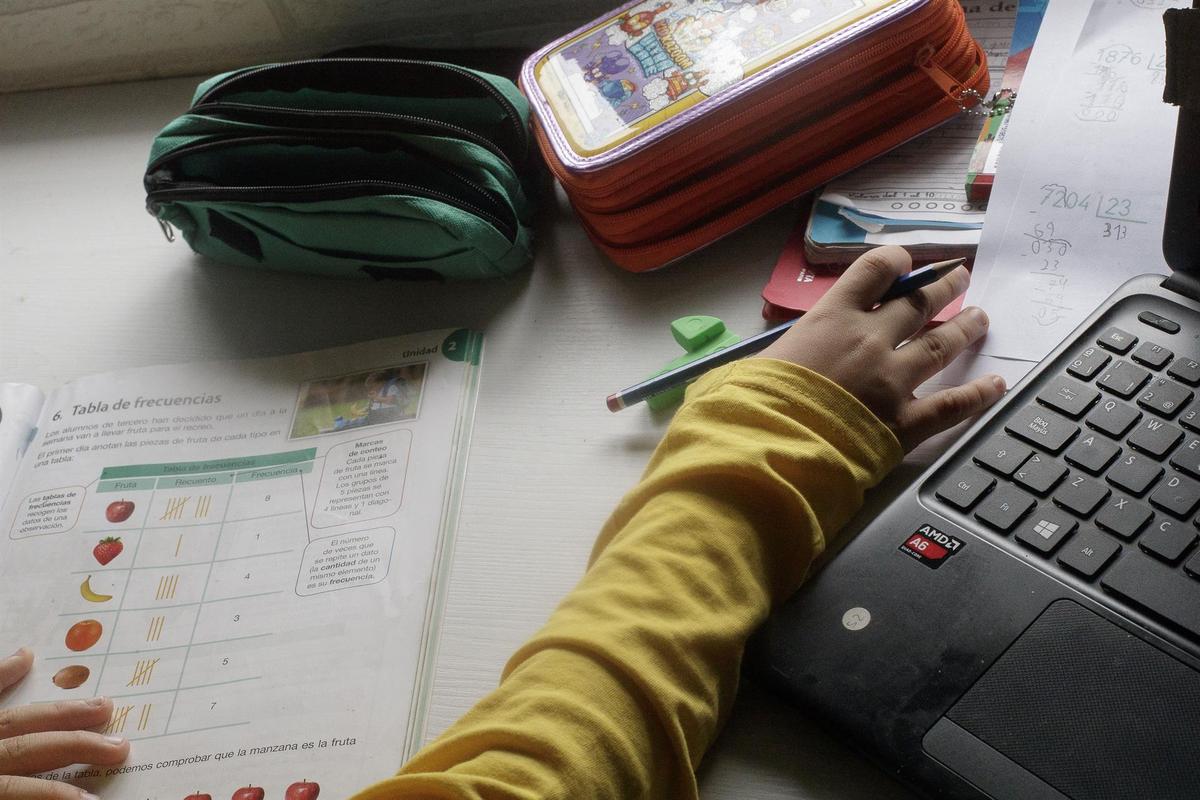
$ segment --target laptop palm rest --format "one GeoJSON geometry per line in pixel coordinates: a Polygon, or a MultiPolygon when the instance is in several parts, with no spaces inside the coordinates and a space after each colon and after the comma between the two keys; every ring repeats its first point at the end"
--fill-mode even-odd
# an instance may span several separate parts
{"type": "Polygon", "coordinates": [[[995,798],[1098,800],[1134,799],[1193,800],[1200,796],[1200,739],[1196,728],[1200,715],[1200,673],[1072,601],[1053,602],[923,738],[926,753],[995,798]]]}

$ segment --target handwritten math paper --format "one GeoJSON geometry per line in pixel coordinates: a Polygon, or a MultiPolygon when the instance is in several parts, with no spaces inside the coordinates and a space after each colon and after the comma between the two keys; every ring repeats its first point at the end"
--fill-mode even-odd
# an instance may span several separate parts
{"type": "Polygon", "coordinates": [[[999,169],[966,303],[989,310],[993,323],[979,352],[990,356],[1039,361],[1124,281],[1142,273],[1169,273],[1160,251],[1177,111],[1162,101],[1165,57],[1162,11],[1187,4],[1165,0],[1096,0],[1089,6],[1085,3],[1051,3],[1015,108],[1010,135],[999,169]]]}

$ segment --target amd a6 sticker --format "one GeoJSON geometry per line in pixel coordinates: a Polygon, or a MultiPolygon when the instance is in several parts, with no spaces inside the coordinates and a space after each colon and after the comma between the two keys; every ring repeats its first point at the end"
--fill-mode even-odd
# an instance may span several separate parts
{"type": "Polygon", "coordinates": [[[964,542],[929,525],[923,525],[907,538],[900,547],[900,551],[933,569],[937,569],[964,546],[964,542]]]}

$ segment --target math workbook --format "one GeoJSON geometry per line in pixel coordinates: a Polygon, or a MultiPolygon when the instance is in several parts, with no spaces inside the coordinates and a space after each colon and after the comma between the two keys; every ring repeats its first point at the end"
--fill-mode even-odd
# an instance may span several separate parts
{"type": "Polygon", "coordinates": [[[104,732],[131,739],[132,755],[121,768],[72,768],[49,775],[105,796],[130,800],[183,800],[190,797],[341,798],[394,771],[421,742],[440,606],[474,409],[481,339],[475,332],[447,330],[273,359],[144,368],[81,379],[45,395],[32,387],[0,383],[0,579],[4,598],[0,647],[32,646],[37,657],[33,672],[2,700],[4,706],[97,696],[112,697],[115,711],[104,732]]]}

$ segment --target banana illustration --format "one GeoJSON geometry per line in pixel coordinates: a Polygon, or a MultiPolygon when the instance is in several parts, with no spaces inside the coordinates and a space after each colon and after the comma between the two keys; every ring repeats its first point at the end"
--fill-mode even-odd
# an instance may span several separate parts
{"type": "Polygon", "coordinates": [[[101,594],[94,592],[90,585],[90,574],[83,582],[80,587],[80,592],[83,598],[89,602],[98,603],[106,602],[112,599],[112,595],[101,594]]]}

